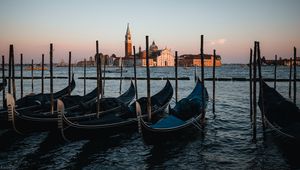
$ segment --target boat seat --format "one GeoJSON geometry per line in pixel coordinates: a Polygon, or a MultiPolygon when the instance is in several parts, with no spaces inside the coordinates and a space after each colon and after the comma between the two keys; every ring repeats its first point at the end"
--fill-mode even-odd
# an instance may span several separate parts
{"type": "Polygon", "coordinates": [[[178,118],[174,115],[170,115],[166,117],[161,119],[156,123],[150,126],[153,128],[167,128],[179,126],[185,123],[186,122],[178,118]]]}

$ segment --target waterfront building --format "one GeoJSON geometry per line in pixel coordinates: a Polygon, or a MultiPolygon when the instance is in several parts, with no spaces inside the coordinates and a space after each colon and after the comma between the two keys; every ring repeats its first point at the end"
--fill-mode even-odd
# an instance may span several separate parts
{"type": "MultiPolygon", "coordinates": [[[[201,58],[200,54],[184,54],[179,57],[179,66],[189,67],[196,66],[201,66],[201,58]]],[[[210,54],[204,54],[204,66],[210,67],[214,65],[213,64],[214,56],[210,54]]],[[[216,65],[217,67],[222,65],[221,58],[219,55],[216,55],[216,65]]]]}

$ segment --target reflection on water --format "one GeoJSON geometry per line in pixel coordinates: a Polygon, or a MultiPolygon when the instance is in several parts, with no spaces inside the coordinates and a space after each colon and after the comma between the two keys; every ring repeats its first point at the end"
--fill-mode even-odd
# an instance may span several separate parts
{"type": "MultiPolygon", "coordinates": [[[[12,169],[16,168],[35,169],[107,169],[112,167],[116,169],[204,169],[287,169],[300,167],[294,157],[277,143],[267,129],[265,137],[261,128],[261,120],[258,121],[258,141],[255,145],[251,141],[252,131],[249,116],[249,82],[216,82],[216,119],[213,119],[210,103],[207,109],[207,123],[205,130],[187,139],[175,141],[159,146],[148,146],[144,144],[139,134],[122,134],[106,138],[100,138],[96,140],[85,140],[67,143],[60,141],[55,133],[34,133],[22,136],[7,130],[0,130],[0,169],[12,169]]],[[[248,67],[243,65],[227,65],[216,69],[217,77],[248,77],[248,67]]],[[[188,95],[194,86],[194,68],[179,68],[179,77],[190,77],[190,80],[179,81],[179,98],[188,95]]],[[[105,96],[119,96],[119,80],[107,80],[105,84],[105,96]]],[[[174,68],[151,68],[151,77],[174,77],[174,68]]],[[[153,94],[164,86],[165,80],[151,81],[151,93],[153,94]]],[[[287,98],[288,82],[277,82],[277,90],[287,98]]],[[[139,97],[146,96],[146,81],[139,79],[138,84],[139,97]]],[[[278,67],[278,78],[288,78],[289,69],[285,67],[278,67]]],[[[66,80],[58,79],[53,82],[55,91],[60,89],[66,85],[66,80]]],[[[263,67],[263,77],[273,78],[273,67],[263,67]]],[[[83,80],[77,80],[74,94],[83,94],[83,80]]],[[[24,80],[24,88],[25,94],[31,92],[31,80],[24,80]]],[[[67,75],[67,68],[55,68],[55,75],[67,75]]],[[[96,80],[87,80],[87,92],[93,89],[96,84],[96,80]]],[[[74,68],[75,78],[83,76],[83,68],[74,68]]],[[[138,77],[146,77],[145,68],[137,68],[138,77]]],[[[40,80],[35,80],[35,92],[40,93],[40,80]]],[[[130,80],[123,80],[123,92],[129,87],[130,80]]],[[[95,68],[88,68],[87,76],[95,76],[95,68]]],[[[206,86],[210,95],[212,91],[212,82],[206,81],[206,86]]],[[[211,77],[212,68],[205,68],[205,77],[211,77]]],[[[128,68],[124,76],[133,76],[133,68],[128,68]]],[[[105,73],[111,77],[119,77],[119,73],[105,73]]],[[[45,90],[49,91],[49,80],[45,80],[45,90]]],[[[298,87],[298,107],[300,102],[299,87],[298,87]]],[[[24,72],[25,76],[29,76],[31,72],[24,72]]],[[[35,71],[35,77],[41,72],[35,71]]],[[[17,91],[20,83],[17,79],[17,91]]],[[[20,74],[17,67],[16,75],[20,74]]],[[[198,69],[198,76],[201,70],[198,69]]],[[[20,94],[18,90],[17,97],[20,94]]]]}

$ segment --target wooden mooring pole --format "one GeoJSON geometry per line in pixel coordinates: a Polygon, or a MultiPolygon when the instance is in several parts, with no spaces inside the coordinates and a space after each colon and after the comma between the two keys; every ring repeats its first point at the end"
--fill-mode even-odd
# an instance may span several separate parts
{"type": "Polygon", "coordinates": [[[53,88],[53,45],[51,42],[50,47],[50,93],[51,101],[50,99],[51,105],[51,106],[50,110],[53,115],[54,109],[54,103],[53,88]]]}
{"type": "Polygon", "coordinates": [[[179,52],[175,51],[175,98],[176,104],[178,101],[178,53],[179,52]]]}
{"type": "Polygon", "coordinates": [[[102,57],[99,52],[99,47],[98,45],[98,49],[99,61],[99,76],[100,82],[99,80],[100,86],[100,92],[101,96],[99,97],[103,98],[103,93],[102,88],[103,90],[102,86],[103,88],[103,84],[102,80],[103,82],[102,75],[102,57]]]}
{"type": "Polygon", "coordinates": [[[12,94],[11,93],[11,83],[12,69],[12,59],[10,53],[9,55],[9,62],[8,60],[9,64],[8,77],[8,93],[12,94]]]}
{"type": "Polygon", "coordinates": [[[135,90],[136,100],[138,100],[138,96],[137,85],[136,70],[136,57],[135,46],[133,46],[134,60],[134,76],[135,90]]]}
{"type": "Polygon", "coordinates": [[[256,94],[256,85],[257,77],[256,75],[257,71],[256,73],[257,67],[257,43],[255,40],[254,51],[254,55],[253,59],[254,57],[253,64],[253,116],[252,120],[253,136],[253,142],[256,142],[256,115],[257,111],[256,94]]]}
{"type": "Polygon", "coordinates": [[[41,93],[44,94],[44,54],[42,54],[42,66],[41,79],[41,93]]]}
{"type": "Polygon", "coordinates": [[[121,57],[120,59],[120,70],[121,68],[120,76],[120,80],[119,93],[120,95],[122,92],[122,84],[123,70],[123,62],[121,57]]]}
{"type": "Polygon", "coordinates": [[[290,63],[289,68],[289,98],[291,98],[291,85],[292,73],[293,63],[292,65],[293,61],[292,63],[292,58],[290,58],[289,63],[290,63]]]}
{"type": "Polygon", "coordinates": [[[21,52],[20,57],[20,77],[21,75],[20,79],[21,77],[20,82],[20,97],[23,98],[23,55],[21,52]]]}
{"type": "Polygon", "coordinates": [[[15,71],[14,56],[14,48],[12,44],[10,47],[10,52],[12,63],[11,61],[12,67],[11,65],[12,71],[12,84],[13,96],[16,101],[16,91],[15,76],[15,71]]]}
{"type": "Polygon", "coordinates": [[[277,79],[276,81],[277,77],[277,55],[275,55],[275,59],[274,68],[274,89],[276,89],[276,83],[277,79]]]}
{"type": "Polygon", "coordinates": [[[253,73],[252,65],[253,61],[252,58],[253,54],[253,50],[251,49],[250,48],[250,53],[249,68],[249,79],[250,85],[249,83],[250,89],[250,120],[252,123],[253,111],[253,102],[252,104],[253,100],[253,96],[252,89],[253,91],[253,86],[252,71],[253,73]]]}
{"type": "MultiPolygon", "coordinates": [[[[260,91],[262,98],[262,103],[264,103],[263,93],[262,82],[263,81],[262,78],[261,63],[261,59],[260,44],[261,43],[257,42],[258,60],[258,65],[259,77],[260,91]]],[[[262,104],[261,110],[261,114],[262,124],[263,130],[265,130],[265,126],[264,113],[264,104],[262,104]]],[[[277,61],[277,54],[276,56],[276,63],[277,61]]],[[[275,88],[276,86],[276,85],[275,83],[275,88]]],[[[276,78],[275,81],[276,82],[276,78]]]]}
{"type": "Polygon", "coordinates": [[[150,76],[149,61],[149,36],[146,36],[146,67],[147,71],[146,69],[147,75],[147,106],[148,120],[150,123],[151,119],[151,94],[150,87],[151,89],[150,84],[150,76]]]}
{"type": "Polygon", "coordinates": [[[32,58],[31,67],[31,91],[33,94],[34,90],[34,74],[33,76],[34,72],[34,62],[32,58]]]}
{"type": "Polygon", "coordinates": [[[201,110],[202,108],[201,120],[204,121],[205,117],[205,94],[206,96],[205,91],[205,90],[204,86],[205,88],[204,77],[204,50],[203,48],[204,44],[203,40],[204,42],[204,35],[201,35],[201,43],[200,47],[201,61],[201,80],[203,85],[202,92],[202,103],[201,110]]]}
{"type": "Polygon", "coordinates": [[[296,105],[296,74],[297,76],[296,72],[297,74],[296,70],[297,62],[296,64],[297,60],[296,61],[297,52],[296,47],[294,47],[294,64],[293,62],[294,68],[294,84],[293,91],[294,89],[293,93],[294,91],[294,97],[293,101],[296,105]]]}
{"type": "Polygon", "coordinates": [[[194,80],[196,83],[198,78],[197,75],[197,66],[195,64],[194,71],[194,80]]]}
{"type": "Polygon", "coordinates": [[[86,95],[86,59],[84,59],[84,95],[86,95]]]}
{"type": "Polygon", "coordinates": [[[99,118],[100,104],[99,96],[101,92],[100,92],[102,88],[100,86],[100,79],[99,70],[100,66],[99,68],[100,63],[99,65],[100,61],[99,50],[98,39],[96,42],[96,62],[97,68],[96,72],[97,76],[97,101],[96,113],[98,118],[99,118]]]}
{"type": "Polygon", "coordinates": [[[68,66],[68,95],[71,95],[71,86],[70,88],[71,84],[71,66],[72,68],[71,64],[71,60],[72,56],[71,51],[69,51],[69,55],[68,66]]]}
{"type": "Polygon", "coordinates": [[[103,98],[105,94],[105,84],[106,78],[105,80],[106,74],[106,57],[104,54],[104,62],[103,66],[104,64],[103,75],[103,79],[102,92],[103,98]]]}
{"type": "Polygon", "coordinates": [[[216,94],[215,90],[216,92],[215,85],[215,74],[216,60],[216,51],[214,48],[213,52],[213,56],[214,54],[213,59],[213,100],[212,105],[213,103],[212,109],[214,117],[215,118],[216,117],[215,110],[215,92],[216,94]]]}
{"type": "MultiPolygon", "coordinates": [[[[6,82],[5,73],[5,58],[6,57],[2,56],[2,82],[5,83],[6,82]]],[[[5,91],[5,88],[3,88],[3,94],[2,98],[3,104],[3,108],[6,108],[5,91]]]]}

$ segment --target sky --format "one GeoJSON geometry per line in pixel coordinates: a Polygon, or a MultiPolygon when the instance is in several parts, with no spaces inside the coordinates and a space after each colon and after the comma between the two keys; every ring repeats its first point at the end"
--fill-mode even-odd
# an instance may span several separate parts
{"type": "Polygon", "coordinates": [[[77,62],[95,54],[95,41],[99,39],[100,52],[110,55],[124,56],[125,50],[124,45],[127,23],[129,23],[132,36],[133,46],[145,48],[145,36],[149,35],[150,42],[155,41],[159,48],[170,48],[173,52],[178,51],[179,55],[184,54],[197,54],[200,50],[200,35],[204,34],[204,53],[212,54],[214,49],[221,55],[223,63],[247,63],[249,59],[249,51],[254,45],[254,41],[260,41],[262,55],[269,59],[273,59],[275,54],[283,58],[291,57],[293,53],[293,47],[300,47],[300,0],[253,0],[249,1],[243,0],[0,0],[0,55],[8,56],[9,45],[13,43],[17,59],[23,53],[25,63],[30,63],[32,58],[37,63],[41,61],[41,55],[49,56],[49,44],[53,42],[54,50],[54,61],[59,63],[62,59],[68,61],[68,52],[72,51],[73,62],[77,62]]]}

